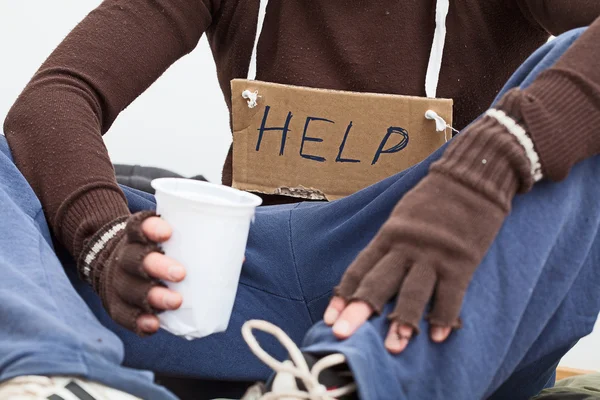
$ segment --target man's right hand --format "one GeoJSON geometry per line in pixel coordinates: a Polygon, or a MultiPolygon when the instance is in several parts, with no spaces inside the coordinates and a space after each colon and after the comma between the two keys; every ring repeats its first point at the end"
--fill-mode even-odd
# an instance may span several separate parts
{"type": "Polygon", "coordinates": [[[155,313],[162,311],[178,309],[182,303],[182,298],[180,294],[165,287],[160,281],[179,282],[185,278],[186,272],[184,267],[161,252],[158,244],[168,240],[171,236],[172,230],[168,223],[151,212],[142,212],[113,222],[104,227],[87,242],[79,260],[78,266],[83,277],[90,282],[101,298],[107,312],[116,322],[140,335],[153,334],[159,329],[159,321],[155,313]]]}
{"type": "MultiPolygon", "coordinates": [[[[145,257],[143,261],[143,267],[145,271],[149,276],[163,281],[176,282],[182,281],[186,277],[186,272],[185,268],[174,260],[159,252],[152,252],[145,257]]],[[[161,311],[178,309],[182,303],[182,296],[177,292],[173,291],[161,286],[157,286],[152,288],[148,293],[147,300],[150,305],[157,310],[161,311]]],[[[164,220],[158,217],[150,217],[143,222],[141,227],[143,232],[148,239],[161,244],[171,238],[172,232],[170,225],[164,220]]],[[[138,329],[148,334],[155,333],[159,327],[159,321],[155,314],[142,314],[136,320],[138,329]]]]}

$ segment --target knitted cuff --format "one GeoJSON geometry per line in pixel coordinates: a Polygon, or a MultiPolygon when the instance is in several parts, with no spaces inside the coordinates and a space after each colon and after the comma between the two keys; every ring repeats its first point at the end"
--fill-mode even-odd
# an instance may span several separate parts
{"type": "Polygon", "coordinates": [[[484,195],[508,213],[514,195],[518,192],[527,192],[535,182],[531,172],[531,164],[523,147],[515,135],[510,132],[508,127],[493,116],[486,115],[474,123],[462,133],[457,136],[448,147],[441,158],[431,166],[431,170],[450,176],[484,195]]]}
{"type": "Polygon", "coordinates": [[[503,96],[495,107],[487,111],[486,115],[494,118],[503,125],[504,125],[508,132],[515,136],[525,151],[525,153],[530,162],[530,170],[535,183],[543,178],[543,174],[540,157],[536,147],[533,142],[529,127],[524,120],[522,113],[524,98],[520,89],[512,89],[503,96]]]}
{"type": "Polygon", "coordinates": [[[102,268],[103,263],[99,259],[99,255],[110,247],[112,247],[112,241],[118,240],[122,235],[126,227],[128,216],[123,216],[105,225],[93,236],[87,241],[81,252],[77,265],[80,278],[91,285],[96,289],[98,283],[94,281],[93,276],[98,276],[102,272],[96,270],[102,268]]]}
{"type": "Polygon", "coordinates": [[[79,258],[85,242],[103,227],[121,217],[126,217],[130,215],[126,199],[117,184],[94,184],[85,186],[70,196],[61,206],[56,215],[54,223],[56,230],[55,235],[77,261],[79,258]]]}
{"type": "Polygon", "coordinates": [[[600,124],[600,115],[597,111],[600,103],[597,89],[590,88],[586,78],[573,72],[554,68],[544,72],[526,89],[520,92],[522,104],[520,108],[528,127],[532,139],[539,154],[544,175],[555,182],[566,178],[573,165],[580,161],[598,153],[598,136],[597,131],[600,124]]]}

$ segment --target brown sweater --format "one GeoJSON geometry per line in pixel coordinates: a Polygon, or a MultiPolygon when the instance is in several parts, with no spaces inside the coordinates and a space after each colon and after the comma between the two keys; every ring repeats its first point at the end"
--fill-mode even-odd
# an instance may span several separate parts
{"type": "MultiPolygon", "coordinates": [[[[42,202],[49,223],[58,239],[76,256],[84,240],[109,221],[129,213],[125,199],[118,186],[102,137],[120,113],[176,60],[193,50],[203,33],[207,32],[226,102],[230,106],[229,80],[246,76],[255,33],[258,0],[107,0],[89,14],[65,39],[34,76],[7,116],[4,129],[16,162],[42,202]]],[[[328,0],[271,0],[258,51],[258,79],[281,83],[336,89],[424,96],[425,73],[435,26],[435,0],[334,1],[328,0]]],[[[591,24],[600,13],[600,3],[596,0],[467,0],[450,2],[447,41],[437,96],[455,99],[455,126],[460,129],[486,109],[510,74],[552,34],[591,24]]],[[[600,140],[588,120],[563,115],[558,110],[592,110],[595,120],[599,119],[600,68],[592,67],[600,53],[600,20],[561,64],[547,73],[524,96],[523,114],[540,150],[549,177],[562,178],[572,163],[600,147],[600,140]],[[563,134],[567,132],[582,144],[560,154],[563,134]]],[[[224,166],[223,183],[231,183],[231,153],[224,166]]]]}

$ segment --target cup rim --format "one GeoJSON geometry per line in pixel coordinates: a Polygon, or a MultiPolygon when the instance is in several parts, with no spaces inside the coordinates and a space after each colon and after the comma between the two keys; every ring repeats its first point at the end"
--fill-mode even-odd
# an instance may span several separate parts
{"type": "Polygon", "coordinates": [[[178,181],[185,182],[186,185],[207,186],[232,194],[236,195],[249,200],[247,203],[241,203],[233,202],[226,204],[208,199],[196,202],[204,204],[232,208],[252,208],[260,206],[262,203],[262,199],[257,195],[227,186],[213,183],[185,178],[173,178],[168,177],[164,178],[158,178],[151,181],[151,185],[155,190],[180,199],[190,200],[190,199],[180,195],[174,190],[164,187],[163,183],[178,181]]]}

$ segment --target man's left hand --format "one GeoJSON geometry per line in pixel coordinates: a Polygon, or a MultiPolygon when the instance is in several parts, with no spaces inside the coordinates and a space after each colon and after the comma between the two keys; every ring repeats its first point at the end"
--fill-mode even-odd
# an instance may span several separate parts
{"type": "Polygon", "coordinates": [[[380,313],[384,305],[397,295],[396,308],[389,317],[391,325],[385,344],[390,352],[397,353],[402,352],[415,332],[429,299],[433,296],[433,305],[428,318],[432,326],[431,336],[434,341],[441,342],[447,338],[452,329],[460,326],[459,313],[465,292],[473,274],[494,239],[508,212],[489,199],[450,177],[432,171],[398,203],[390,217],[373,240],[359,255],[344,275],[324,316],[325,322],[333,327],[334,334],[341,339],[349,337],[375,313],[380,313]]]}
{"type": "Polygon", "coordinates": [[[460,327],[459,315],[465,293],[475,271],[490,247],[510,210],[512,200],[517,191],[525,191],[531,187],[530,163],[519,143],[494,120],[485,117],[453,141],[440,160],[433,164],[427,176],[401,199],[386,222],[372,241],[358,256],[345,273],[324,315],[324,322],[333,327],[334,334],[341,339],[348,338],[375,313],[381,313],[385,304],[397,296],[395,309],[388,315],[391,325],[384,345],[391,353],[400,353],[405,349],[412,336],[418,332],[419,323],[428,304],[432,304],[426,318],[430,326],[430,336],[434,342],[444,342],[452,330],[460,327]]]}

